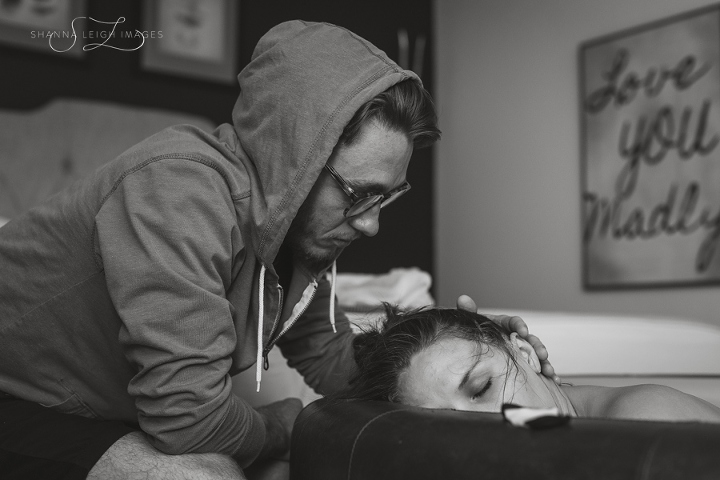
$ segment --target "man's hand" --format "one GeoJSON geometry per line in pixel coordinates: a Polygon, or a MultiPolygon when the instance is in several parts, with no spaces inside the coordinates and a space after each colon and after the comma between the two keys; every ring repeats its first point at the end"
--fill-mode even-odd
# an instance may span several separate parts
{"type": "Polygon", "coordinates": [[[466,295],[461,295],[457,301],[457,308],[468,311],[481,313],[494,322],[502,326],[512,332],[516,332],[521,337],[528,341],[533,347],[541,363],[541,370],[544,375],[552,380],[560,386],[562,380],[556,375],[553,367],[548,360],[548,353],[546,348],[538,337],[529,333],[526,323],[519,316],[495,315],[491,315],[480,312],[472,298],[466,295]]]}
{"type": "Polygon", "coordinates": [[[296,398],[288,398],[283,400],[276,402],[257,408],[258,412],[262,417],[266,427],[266,436],[265,445],[257,459],[265,459],[272,458],[289,460],[290,445],[293,426],[295,419],[303,408],[302,402],[296,398]]]}

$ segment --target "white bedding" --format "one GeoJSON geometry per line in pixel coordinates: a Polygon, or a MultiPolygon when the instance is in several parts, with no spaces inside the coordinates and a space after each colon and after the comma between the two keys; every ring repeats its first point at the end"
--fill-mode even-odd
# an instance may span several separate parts
{"type": "Polygon", "coordinates": [[[521,316],[529,326],[531,332],[539,337],[547,347],[553,366],[564,381],[576,384],[619,386],[649,383],[666,385],[699,397],[720,406],[720,327],[703,323],[690,319],[559,312],[549,312],[502,309],[486,309],[486,313],[503,313],[521,316]]]}
{"type": "Polygon", "coordinates": [[[569,375],[720,375],[720,328],[689,319],[557,312],[487,309],[487,313],[504,313],[521,316],[529,326],[531,332],[541,338],[551,355],[552,363],[561,374],[569,375]]]}

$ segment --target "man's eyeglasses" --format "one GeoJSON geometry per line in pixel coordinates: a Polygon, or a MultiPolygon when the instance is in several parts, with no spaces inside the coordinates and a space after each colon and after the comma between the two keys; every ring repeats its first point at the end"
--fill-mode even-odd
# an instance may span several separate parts
{"type": "Polygon", "coordinates": [[[345,179],[342,178],[334,168],[326,164],[325,168],[339,185],[347,196],[352,200],[352,205],[344,210],[344,216],[347,217],[357,216],[370,209],[379,203],[381,207],[385,207],[412,188],[407,181],[401,185],[386,193],[370,193],[358,195],[345,179]]]}

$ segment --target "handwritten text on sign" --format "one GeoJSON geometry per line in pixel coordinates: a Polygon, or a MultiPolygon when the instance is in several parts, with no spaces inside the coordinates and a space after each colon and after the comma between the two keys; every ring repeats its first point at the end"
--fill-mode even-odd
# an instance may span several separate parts
{"type": "Polygon", "coordinates": [[[586,287],[642,286],[720,281],[720,115],[720,35],[718,31],[718,10],[707,12],[587,45],[583,48],[584,200],[583,232],[586,287]]]}

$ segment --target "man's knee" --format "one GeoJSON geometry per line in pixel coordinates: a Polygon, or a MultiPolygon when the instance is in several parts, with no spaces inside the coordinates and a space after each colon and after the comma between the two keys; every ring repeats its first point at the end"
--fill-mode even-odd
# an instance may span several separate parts
{"type": "Polygon", "coordinates": [[[223,480],[244,480],[245,476],[234,460],[227,456],[219,454],[198,454],[168,455],[159,451],[152,446],[141,432],[133,432],[124,436],[112,445],[98,461],[87,476],[88,480],[118,480],[132,478],[136,478],[140,475],[147,480],[172,478],[177,479],[223,480]]]}

